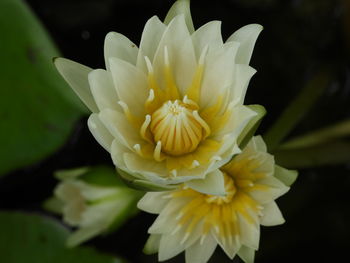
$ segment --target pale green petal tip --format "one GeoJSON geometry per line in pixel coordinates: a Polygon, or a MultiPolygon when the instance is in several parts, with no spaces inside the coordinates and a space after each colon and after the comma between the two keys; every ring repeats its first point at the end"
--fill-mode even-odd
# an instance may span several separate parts
{"type": "Polygon", "coordinates": [[[190,8],[190,1],[188,0],[177,0],[172,6],[168,12],[165,18],[164,22],[167,26],[170,23],[173,18],[179,15],[183,14],[185,17],[185,21],[188,29],[190,33],[193,33],[195,31],[191,15],[190,8]]]}
{"type": "Polygon", "coordinates": [[[43,202],[43,207],[44,209],[50,212],[58,214],[62,214],[63,210],[64,203],[59,199],[55,197],[52,197],[43,202]]]}
{"type": "Polygon", "coordinates": [[[274,176],[282,182],[287,186],[291,186],[296,180],[298,176],[298,171],[294,170],[289,170],[284,168],[277,165],[275,165],[275,171],[274,176]]]}
{"type": "Polygon", "coordinates": [[[141,179],[138,177],[130,173],[124,171],[120,169],[117,169],[117,171],[120,176],[128,186],[134,189],[144,191],[158,192],[163,191],[169,191],[174,189],[178,187],[178,185],[163,185],[155,183],[145,180],[141,179]]]}
{"type": "Polygon", "coordinates": [[[89,167],[78,167],[80,168],[76,168],[67,170],[59,170],[54,173],[54,175],[57,179],[62,180],[74,179],[82,175],[88,171],[89,169],[89,167]]]}
{"type": "Polygon", "coordinates": [[[151,235],[146,242],[146,243],[143,249],[143,253],[148,254],[146,255],[151,255],[157,253],[158,253],[160,241],[161,235],[151,235]]]}
{"type": "Polygon", "coordinates": [[[238,252],[238,256],[244,261],[242,262],[249,263],[254,263],[255,254],[255,250],[246,246],[241,246],[240,250],[238,252]]]}

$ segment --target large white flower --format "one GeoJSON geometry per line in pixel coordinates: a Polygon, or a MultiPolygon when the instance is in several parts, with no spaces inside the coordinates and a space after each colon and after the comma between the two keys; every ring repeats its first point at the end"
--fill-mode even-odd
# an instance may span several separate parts
{"type": "MultiPolygon", "coordinates": [[[[248,65],[250,60],[255,42],[262,28],[259,24],[252,24],[244,27],[235,32],[225,43],[222,39],[219,21],[211,21],[194,32],[188,1],[180,0],[173,5],[163,23],[155,16],[148,20],[143,31],[139,48],[122,34],[111,32],[106,36],[104,49],[106,69],[92,69],[61,57],[55,60],[55,66],[92,113],[88,121],[90,130],[96,139],[111,155],[115,165],[121,170],[122,176],[136,186],[142,186],[148,189],[168,189],[160,186],[169,186],[192,180],[189,186],[201,191],[203,184],[200,179],[207,178],[211,183],[222,180],[218,174],[213,172],[239,152],[237,138],[249,122],[258,113],[243,104],[244,98],[249,81],[256,71],[248,65]]],[[[217,188],[218,184],[212,184],[209,193],[223,194],[224,189],[217,188]]]]}
{"type": "Polygon", "coordinates": [[[185,186],[176,190],[163,192],[148,192],[138,203],[139,208],[150,213],[160,214],[148,231],[151,235],[145,247],[145,253],[154,253],[158,252],[160,261],[168,259],[185,250],[186,263],[204,263],[208,261],[218,244],[232,260],[237,253],[245,262],[253,262],[255,252],[259,245],[260,225],[269,226],[282,224],[284,220],[274,200],[288,191],[289,187],[296,179],[297,173],[275,165],[273,156],[267,153],[265,144],[261,137],[254,137],[244,149],[242,153],[234,157],[231,161],[216,172],[224,174],[224,185],[227,193],[222,196],[209,195],[198,192],[185,186]]]}

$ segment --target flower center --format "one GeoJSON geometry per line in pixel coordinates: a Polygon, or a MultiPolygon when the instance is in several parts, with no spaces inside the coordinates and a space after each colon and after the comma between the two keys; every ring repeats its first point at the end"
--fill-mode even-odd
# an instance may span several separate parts
{"type": "Polygon", "coordinates": [[[224,174],[224,180],[226,195],[224,196],[206,195],[206,197],[205,199],[207,203],[213,203],[218,205],[230,203],[232,200],[237,191],[233,178],[225,173],[224,174]]]}
{"type": "Polygon", "coordinates": [[[189,153],[195,150],[202,139],[209,135],[210,129],[203,119],[199,115],[197,110],[199,105],[185,97],[183,101],[178,100],[165,102],[163,105],[152,114],[150,129],[153,135],[154,141],[161,143],[162,152],[166,153],[173,156],[177,156],[189,153]]]}

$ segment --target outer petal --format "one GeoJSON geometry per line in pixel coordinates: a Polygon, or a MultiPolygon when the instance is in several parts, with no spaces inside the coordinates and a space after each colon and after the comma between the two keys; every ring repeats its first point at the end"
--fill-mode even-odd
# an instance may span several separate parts
{"type": "Polygon", "coordinates": [[[181,14],[183,14],[185,17],[186,24],[188,29],[190,33],[194,32],[194,28],[192,19],[190,11],[190,1],[188,0],[180,0],[175,2],[168,12],[164,22],[166,23],[164,24],[169,24],[172,20],[175,17],[181,14]]]}
{"type": "Polygon", "coordinates": [[[92,70],[92,69],[83,65],[67,59],[63,58],[56,58],[54,61],[56,68],[73,90],[88,108],[93,112],[98,112],[98,108],[95,102],[91,93],[88,81],[88,75],[92,70]]]}
{"type": "Polygon", "coordinates": [[[106,150],[111,153],[111,148],[112,142],[114,138],[101,121],[96,113],[95,113],[91,115],[90,116],[88,120],[88,126],[90,131],[99,144],[106,150]]]}
{"type": "Polygon", "coordinates": [[[147,74],[147,67],[146,65],[144,56],[148,57],[150,61],[153,61],[154,56],[157,49],[162,36],[166,28],[166,26],[161,22],[157,16],[154,16],[148,20],[144,28],[141,39],[138,56],[137,59],[137,67],[143,69],[147,74]]]}
{"type": "Polygon", "coordinates": [[[118,110],[121,108],[118,104],[119,99],[116,91],[114,85],[110,72],[101,69],[97,69],[90,72],[88,78],[92,94],[99,109],[101,112],[105,108],[109,108],[114,110],[118,110]]]}
{"type": "Polygon", "coordinates": [[[275,165],[275,171],[274,176],[282,182],[287,186],[291,186],[295,181],[297,179],[298,173],[297,171],[293,170],[288,170],[284,168],[277,165],[275,165]]]}
{"type": "Polygon", "coordinates": [[[150,236],[146,242],[146,243],[143,250],[144,253],[150,255],[148,254],[153,254],[158,252],[160,243],[161,235],[153,234],[154,235],[150,235],[150,236]]]}
{"type": "Polygon", "coordinates": [[[197,60],[199,60],[199,58],[203,50],[207,45],[208,47],[210,52],[217,49],[223,45],[223,42],[221,34],[221,21],[211,21],[201,27],[194,32],[191,36],[196,53],[197,60]]]}
{"type": "Polygon", "coordinates": [[[255,251],[255,250],[246,246],[241,246],[241,247],[237,254],[245,263],[254,263],[255,251]]]}
{"type": "Polygon", "coordinates": [[[222,172],[218,169],[206,175],[207,176],[203,179],[192,180],[187,182],[186,181],[186,185],[195,190],[202,193],[213,195],[218,195],[223,196],[226,194],[224,182],[224,178],[222,172]]]}
{"type": "Polygon", "coordinates": [[[239,219],[240,239],[242,244],[254,249],[257,250],[259,246],[260,232],[259,226],[254,224],[254,223],[247,222],[247,221],[244,217],[239,214],[238,215],[239,219]]]}
{"type": "Polygon", "coordinates": [[[180,15],[173,19],[165,31],[160,42],[153,61],[154,73],[157,79],[159,85],[163,88],[166,86],[164,72],[167,58],[165,57],[166,49],[167,51],[169,63],[174,75],[175,81],[179,90],[182,95],[192,82],[193,76],[197,66],[193,44],[189,33],[185,23],[184,16],[180,15]]]}
{"type": "Polygon", "coordinates": [[[111,58],[110,61],[111,70],[113,81],[116,87],[118,96],[119,96],[120,100],[127,104],[131,112],[143,117],[145,112],[144,104],[149,94],[148,90],[147,77],[142,71],[131,64],[122,60],[115,58],[111,58]]]}
{"type": "Polygon", "coordinates": [[[254,75],[256,73],[255,69],[247,65],[239,64],[237,64],[234,70],[234,82],[232,86],[231,99],[231,100],[235,102],[235,104],[238,103],[242,104],[244,100],[246,93],[250,80],[254,75]]]}
{"type": "Polygon", "coordinates": [[[217,246],[217,242],[216,241],[211,235],[207,235],[204,239],[202,243],[198,241],[188,248],[186,250],[185,254],[185,258],[187,263],[205,263],[207,262],[214,252],[217,246]]]}
{"type": "Polygon", "coordinates": [[[255,24],[251,24],[245,26],[241,28],[235,32],[228,38],[227,42],[233,41],[240,42],[241,44],[237,55],[236,62],[238,64],[249,64],[252,54],[256,40],[263,28],[261,25],[255,24]]]}
{"type": "Polygon", "coordinates": [[[107,70],[110,70],[110,63],[109,59],[113,57],[126,61],[134,65],[136,64],[137,55],[138,53],[138,49],[136,45],[123,35],[115,32],[111,32],[106,35],[105,39],[104,50],[105,62],[107,70]]]}
{"type": "Polygon", "coordinates": [[[261,218],[261,225],[267,226],[271,226],[283,224],[285,221],[280,210],[275,202],[270,202],[272,203],[267,204],[264,206],[263,215],[261,218]]]}
{"type": "Polygon", "coordinates": [[[166,197],[164,193],[162,192],[148,192],[140,199],[137,205],[138,208],[149,213],[158,214],[160,214],[163,209],[169,201],[170,200],[164,197],[166,197]]]}

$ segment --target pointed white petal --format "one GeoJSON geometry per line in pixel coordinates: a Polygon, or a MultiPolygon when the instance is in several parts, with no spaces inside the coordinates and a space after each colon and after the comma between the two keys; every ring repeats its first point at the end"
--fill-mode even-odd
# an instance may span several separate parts
{"type": "Polygon", "coordinates": [[[138,132],[129,122],[126,118],[124,114],[119,112],[108,109],[105,109],[99,113],[99,117],[103,124],[114,137],[125,146],[132,150],[134,145],[141,143],[141,138],[138,132]]]}
{"type": "Polygon", "coordinates": [[[173,19],[165,31],[162,37],[154,57],[153,63],[154,73],[158,83],[163,88],[167,87],[164,72],[167,59],[171,69],[180,94],[184,95],[184,92],[192,82],[193,77],[197,64],[192,40],[185,23],[183,15],[179,15],[173,19]],[[166,53],[168,56],[168,60],[165,56],[166,53]]]}
{"type": "Polygon", "coordinates": [[[261,25],[255,24],[251,24],[245,26],[241,28],[235,32],[228,38],[227,42],[234,41],[240,42],[241,44],[237,55],[236,62],[238,64],[249,64],[253,51],[255,44],[256,41],[259,35],[263,28],[261,25]]]}
{"type": "Polygon", "coordinates": [[[246,246],[241,246],[241,247],[237,254],[243,261],[243,262],[248,263],[254,263],[255,254],[255,250],[246,246]]]}
{"type": "Polygon", "coordinates": [[[235,101],[235,103],[238,103],[243,104],[245,97],[246,93],[250,80],[256,72],[256,70],[250,66],[241,64],[237,64],[234,70],[234,82],[232,86],[231,100],[235,101]]]}
{"type": "Polygon", "coordinates": [[[147,56],[150,61],[153,61],[154,56],[157,49],[162,36],[166,28],[166,26],[161,22],[157,16],[154,16],[148,20],[144,28],[141,39],[138,56],[137,59],[137,68],[141,68],[145,71],[144,72],[148,73],[147,68],[144,57],[147,56]]]}
{"type": "Polygon", "coordinates": [[[98,112],[98,108],[95,102],[91,93],[88,81],[88,75],[92,70],[92,69],[83,65],[67,59],[63,58],[56,58],[54,61],[56,68],[73,90],[88,108],[93,112],[98,112]]]}
{"type": "Polygon", "coordinates": [[[144,253],[150,255],[158,252],[160,243],[161,235],[153,234],[154,235],[150,235],[150,236],[146,242],[146,243],[143,250],[144,253]]]}
{"type": "Polygon", "coordinates": [[[208,54],[205,60],[205,67],[203,75],[202,85],[201,90],[201,98],[200,102],[201,106],[208,106],[212,104],[217,102],[219,96],[225,96],[229,87],[233,84],[234,78],[235,77],[233,73],[235,66],[234,60],[240,43],[234,42],[230,42],[225,44],[222,48],[208,54]]]}
{"type": "Polygon", "coordinates": [[[264,205],[264,207],[263,212],[262,210],[263,215],[261,218],[261,225],[267,226],[271,226],[283,224],[285,221],[280,210],[275,202],[271,202],[271,203],[264,205]]]}
{"type": "Polygon", "coordinates": [[[223,42],[221,32],[221,21],[211,21],[202,26],[193,33],[191,37],[192,37],[193,44],[196,52],[197,62],[203,50],[207,45],[209,47],[208,52],[211,52],[211,50],[215,50],[223,45],[223,42]]]}
{"type": "Polygon", "coordinates": [[[269,176],[265,178],[257,181],[256,180],[256,184],[268,186],[268,188],[254,191],[252,191],[248,194],[251,196],[261,204],[265,204],[269,203],[288,192],[290,188],[286,186],[280,181],[272,176],[269,176]]]}
{"type": "Polygon", "coordinates": [[[114,140],[113,141],[111,147],[111,155],[114,165],[119,168],[124,170],[126,166],[124,160],[124,155],[125,153],[129,153],[132,151],[116,139],[114,140]]]}
{"type": "Polygon", "coordinates": [[[120,100],[127,104],[131,112],[139,116],[144,116],[145,111],[144,106],[145,102],[149,95],[149,91],[147,82],[147,78],[144,72],[137,68],[133,65],[117,58],[111,58],[110,63],[112,76],[117,92],[118,96],[120,100]]]}
{"type": "Polygon", "coordinates": [[[109,59],[113,57],[126,61],[134,65],[136,64],[137,55],[138,53],[138,49],[136,45],[123,35],[115,32],[111,32],[106,35],[105,39],[104,50],[105,62],[107,70],[110,70],[110,64],[109,59]]]}
{"type": "Polygon", "coordinates": [[[256,136],[252,137],[251,141],[254,145],[254,147],[255,151],[264,152],[266,153],[267,151],[267,147],[262,137],[262,136],[258,135],[260,136],[256,136]]]}
{"type": "Polygon", "coordinates": [[[99,115],[95,113],[91,115],[90,116],[88,120],[88,126],[90,131],[99,144],[106,150],[109,152],[111,151],[111,145],[114,138],[101,121],[98,116],[99,115]]]}
{"type": "Polygon", "coordinates": [[[212,195],[216,195],[223,196],[226,194],[224,182],[224,178],[222,172],[218,169],[206,175],[207,176],[203,179],[193,180],[186,182],[186,185],[195,190],[199,192],[212,195]]]}
{"type": "Polygon", "coordinates": [[[183,234],[182,236],[181,232],[178,232],[174,234],[166,234],[162,235],[160,242],[158,258],[160,262],[171,258],[177,255],[186,249],[186,248],[183,243],[182,245],[181,242],[182,238],[183,240],[183,234]]]}
{"type": "Polygon", "coordinates": [[[188,0],[179,0],[175,2],[168,12],[164,21],[165,24],[169,24],[172,20],[172,19],[181,14],[183,14],[185,17],[186,24],[189,31],[190,33],[194,32],[194,28],[192,19],[190,11],[190,1],[188,0]]]}
{"type": "Polygon", "coordinates": [[[275,169],[274,176],[282,182],[287,186],[291,186],[295,181],[297,179],[298,173],[296,170],[288,170],[284,168],[277,165],[275,165],[275,169]]]}
{"type": "Polygon", "coordinates": [[[137,205],[138,208],[149,213],[158,214],[160,214],[162,210],[169,201],[169,199],[164,197],[169,193],[160,192],[148,192],[140,199],[137,205]]]}
{"type": "Polygon", "coordinates": [[[215,251],[217,244],[216,240],[209,234],[204,239],[202,243],[199,241],[196,242],[191,246],[186,249],[185,254],[186,263],[206,263],[215,251]]]}
{"type": "Polygon", "coordinates": [[[240,238],[241,244],[257,250],[259,246],[260,233],[260,229],[258,224],[252,223],[247,221],[242,215],[238,214],[239,222],[240,238]]]}

